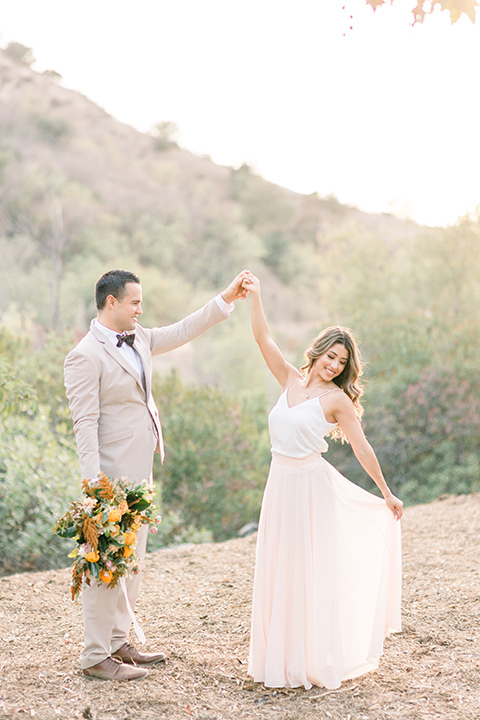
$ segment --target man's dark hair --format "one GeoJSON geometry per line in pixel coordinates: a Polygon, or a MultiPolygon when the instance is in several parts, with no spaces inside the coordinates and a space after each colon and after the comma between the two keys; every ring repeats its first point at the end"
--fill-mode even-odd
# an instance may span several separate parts
{"type": "Polygon", "coordinates": [[[134,272],[118,269],[109,271],[100,277],[97,282],[95,288],[95,298],[97,309],[101,310],[105,307],[106,299],[109,295],[113,295],[120,302],[126,293],[125,286],[128,283],[135,283],[140,284],[140,279],[134,272]]]}

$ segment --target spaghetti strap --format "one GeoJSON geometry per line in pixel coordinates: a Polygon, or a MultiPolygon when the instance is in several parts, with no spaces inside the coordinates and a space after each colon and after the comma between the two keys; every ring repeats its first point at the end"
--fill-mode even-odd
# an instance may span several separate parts
{"type": "Polygon", "coordinates": [[[287,386],[283,392],[283,393],[287,393],[287,392],[292,385],[298,380],[299,380],[303,379],[300,377],[296,377],[298,378],[294,378],[294,380],[287,386]]]}
{"type": "Polygon", "coordinates": [[[317,399],[319,399],[327,395],[332,392],[335,392],[336,390],[340,390],[342,389],[337,387],[326,391],[322,394],[318,396],[317,395],[317,399]]]}

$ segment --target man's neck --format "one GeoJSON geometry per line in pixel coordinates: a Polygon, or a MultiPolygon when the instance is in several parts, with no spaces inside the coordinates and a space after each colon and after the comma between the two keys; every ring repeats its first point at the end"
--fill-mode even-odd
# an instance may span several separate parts
{"type": "Polygon", "coordinates": [[[111,322],[109,322],[108,318],[104,318],[103,316],[97,315],[96,322],[97,322],[105,328],[112,331],[117,333],[121,333],[121,331],[114,327],[113,327],[111,322]]]}

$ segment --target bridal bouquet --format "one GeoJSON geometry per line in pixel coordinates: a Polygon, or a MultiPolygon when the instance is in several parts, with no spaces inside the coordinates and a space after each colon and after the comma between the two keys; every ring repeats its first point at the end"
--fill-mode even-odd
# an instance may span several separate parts
{"type": "Polygon", "coordinates": [[[92,580],[111,587],[115,586],[120,578],[128,573],[138,573],[139,565],[135,553],[137,541],[137,533],[142,524],[150,524],[152,532],[157,533],[156,525],[161,519],[156,514],[156,508],[152,503],[154,491],[145,484],[133,487],[128,484],[126,478],[109,480],[103,473],[97,480],[83,480],[82,487],[85,495],[82,499],[72,502],[69,509],[56,523],[53,532],[64,538],[74,538],[77,542],[77,547],[67,556],[75,559],[72,569],[71,592],[73,601],[80,592],[83,579],[89,586],[92,580]]]}

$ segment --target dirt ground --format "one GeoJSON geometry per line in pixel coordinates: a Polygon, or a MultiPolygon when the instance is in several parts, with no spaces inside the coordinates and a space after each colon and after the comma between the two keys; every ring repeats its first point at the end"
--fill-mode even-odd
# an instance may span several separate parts
{"type": "Polygon", "coordinates": [[[339,691],[321,689],[271,690],[250,681],[246,673],[255,544],[256,537],[164,550],[149,555],[136,611],[147,636],[146,649],[164,649],[168,655],[167,662],[151,670],[149,676],[140,682],[116,683],[83,678],[77,661],[81,646],[81,607],[68,599],[69,570],[62,570],[12,576],[0,579],[0,720],[16,718],[103,720],[156,720],[160,718],[214,720],[251,718],[282,720],[330,718],[336,720],[478,720],[480,716],[480,657],[478,648],[480,608],[480,495],[447,498],[428,505],[407,509],[403,522],[404,571],[403,600],[403,631],[387,641],[379,670],[343,684],[339,691]]]}

